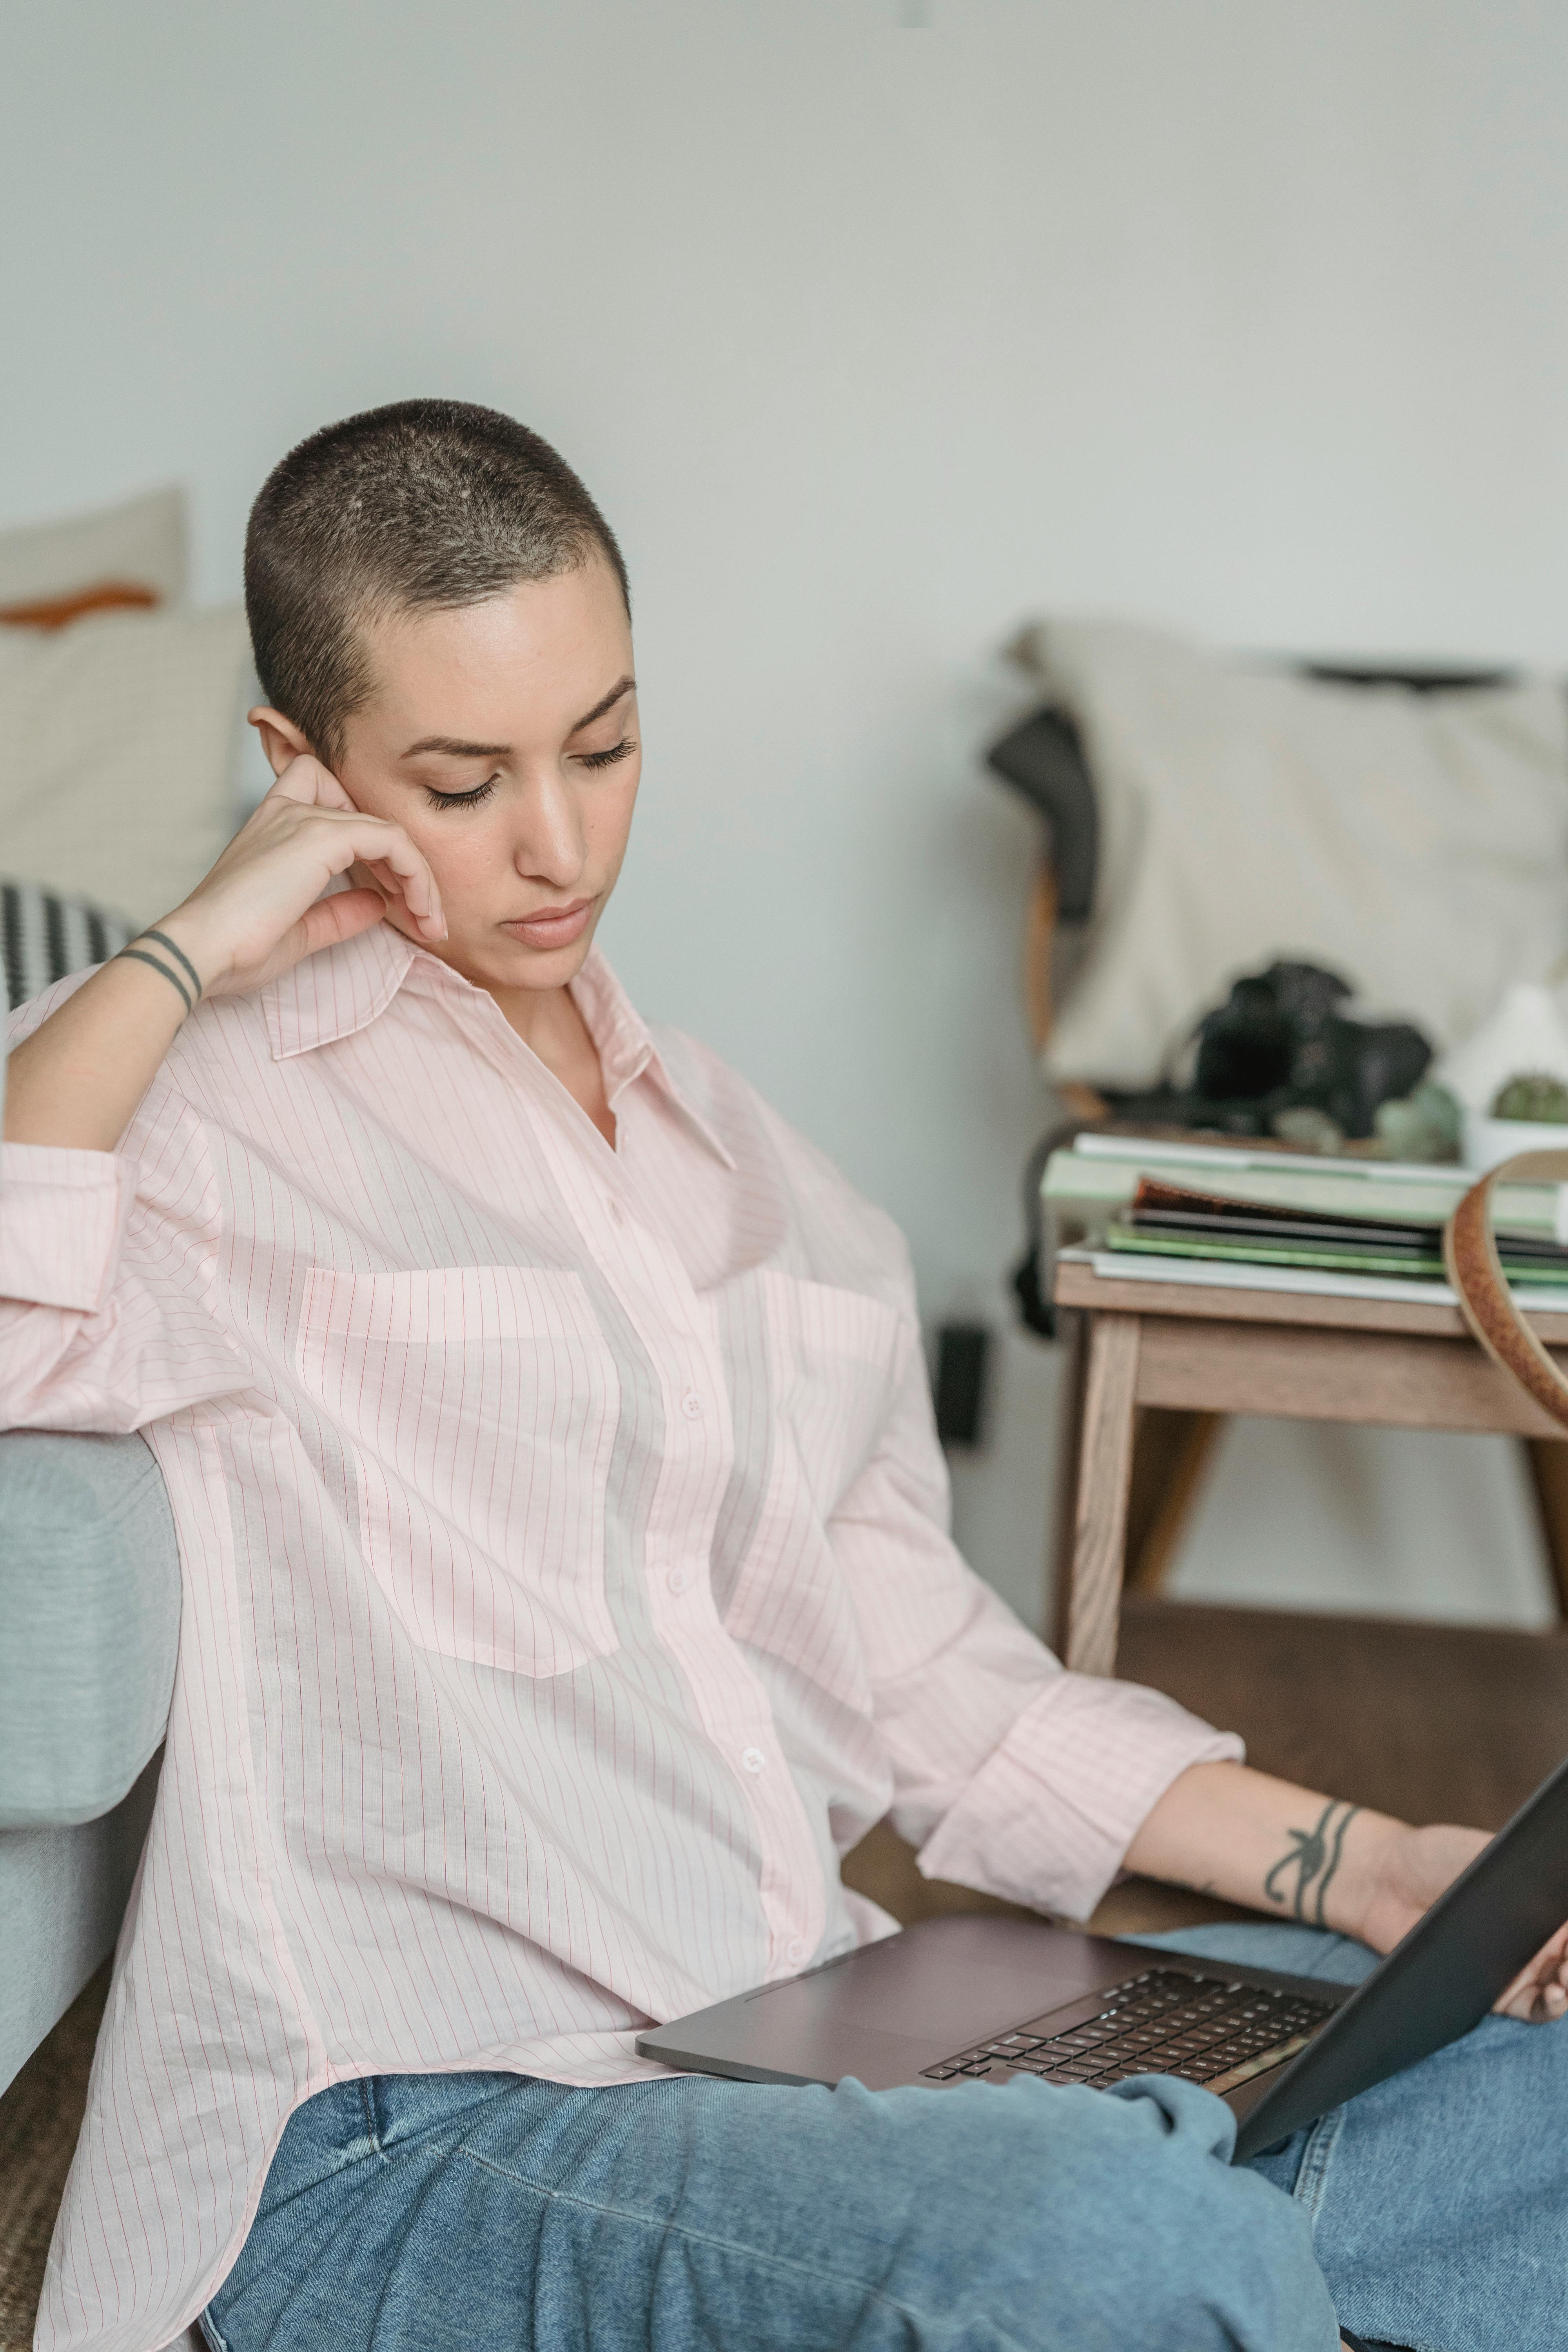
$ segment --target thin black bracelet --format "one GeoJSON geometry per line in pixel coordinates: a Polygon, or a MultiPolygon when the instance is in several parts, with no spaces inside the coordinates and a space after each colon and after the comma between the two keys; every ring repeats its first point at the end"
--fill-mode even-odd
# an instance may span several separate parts
{"type": "Polygon", "coordinates": [[[117,960],[128,958],[141,961],[160,973],[179,992],[188,1015],[194,1009],[195,1001],[179,975],[157,957],[144,952],[132,943],[120,950],[117,960]]]}
{"type": "Polygon", "coordinates": [[[141,939],[154,940],[174,957],[188,976],[195,997],[198,1001],[203,993],[203,982],[192,961],[171,938],[156,929],[149,929],[137,936],[141,939]]]}

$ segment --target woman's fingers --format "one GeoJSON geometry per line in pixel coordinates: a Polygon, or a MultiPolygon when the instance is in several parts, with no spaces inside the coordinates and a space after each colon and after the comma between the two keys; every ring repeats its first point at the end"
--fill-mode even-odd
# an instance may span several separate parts
{"type": "Polygon", "coordinates": [[[354,804],[338,781],[322,763],[307,753],[295,758],[278,777],[266,797],[355,813],[354,804]]]}
{"type": "Polygon", "coordinates": [[[1497,2011],[1528,2021],[1551,2022],[1568,2015],[1568,1924],[1557,1932],[1512,1982],[1495,2005],[1497,2011]]]}
{"type": "Polygon", "coordinates": [[[374,878],[384,897],[404,904],[425,937],[436,941],[447,937],[447,926],[431,868],[400,825],[352,810],[318,807],[312,816],[302,820],[304,835],[321,851],[330,876],[349,873],[356,865],[374,878]]]}
{"type": "MultiPolygon", "coordinates": [[[[268,797],[311,807],[374,829],[374,845],[353,850],[353,856],[384,868],[393,883],[395,895],[402,898],[425,935],[435,940],[447,936],[435,880],[426,863],[400,826],[386,820],[363,816],[332,773],[311,756],[300,755],[283,771],[268,797]]],[[[353,857],[334,859],[334,870],[342,871],[353,857]]]]}
{"type": "Polygon", "coordinates": [[[401,898],[426,938],[438,940],[447,937],[447,926],[434,877],[426,861],[399,826],[381,820],[361,821],[374,825],[375,834],[355,851],[355,861],[363,864],[389,896],[401,898]]]}
{"type": "Polygon", "coordinates": [[[322,898],[306,910],[298,926],[300,941],[299,955],[302,958],[344,941],[374,926],[384,918],[384,902],[380,894],[371,889],[358,888],[322,898]]]}
{"type": "Polygon", "coordinates": [[[401,828],[389,821],[363,815],[331,772],[312,756],[303,754],[289,763],[276,782],[267,799],[314,808],[374,829],[374,845],[354,849],[351,857],[334,856],[333,870],[342,871],[356,857],[367,865],[383,866],[392,886],[389,894],[401,898],[428,938],[444,938],[447,934],[437,892],[427,864],[401,828]]]}

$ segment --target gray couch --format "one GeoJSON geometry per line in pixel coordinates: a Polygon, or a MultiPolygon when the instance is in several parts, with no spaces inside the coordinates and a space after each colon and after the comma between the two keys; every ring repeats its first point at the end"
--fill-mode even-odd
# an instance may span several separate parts
{"type": "MultiPolygon", "coordinates": [[[[161,1472],[141,1437],[10,1431],[0,1434],[0,2091],[7,2085],[113,1947],[149,1826],[174,1680],[180,1612],[180,1570],[173,1520],[161,1472]]],[[[0,982],[0,1112],[5,1108],[5,1005],[15,954],[0,982]]],[[[55,945],[83,927],[56,924],[50,934],[51,980],[64,965],[55,945]]]]}
{"type": "Polygon", "coordinates": [[[174,1527],[162,1475],[140,1437],[16,1433],[0,1434],[0,2088],[9,2082],[113,1947],[149,1822],[175,1667],[181,1580],[174,1527]]]}

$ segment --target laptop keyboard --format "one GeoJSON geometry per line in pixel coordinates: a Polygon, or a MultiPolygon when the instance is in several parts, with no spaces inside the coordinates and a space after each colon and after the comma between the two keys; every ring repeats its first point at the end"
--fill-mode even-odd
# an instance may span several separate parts
{"type": "Polygon", "coordinates": [[[1210,1977],[1154,1969],[1112,1990],[1101,2012],[1064,2030],[1043,2034],[1037,2026],[1023,2025],[923,2070],[924,2079],[942,2082],[962,2079],[1005,2081],[1015,2074],[1028,2074],[1053,2084],[1081,2083],[1102,2088],[1136,2074],[1159,2074],[1192,2081],[1221,2093],[1294,2056],[1337,2006],[1300,1993],[1244,1985],[1210,1977]]]}

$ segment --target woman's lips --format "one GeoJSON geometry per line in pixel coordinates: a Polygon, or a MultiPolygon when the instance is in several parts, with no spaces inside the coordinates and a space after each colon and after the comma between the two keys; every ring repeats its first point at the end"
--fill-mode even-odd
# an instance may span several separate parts
{"type": "Polygon", "coordinates": [[[546,908],[531,916],[504,922],[500,927],[532,949],[548,950],[568,946],[580,937],[591,917],[595,901],[590,897],[560,908],[546,908]]]}

